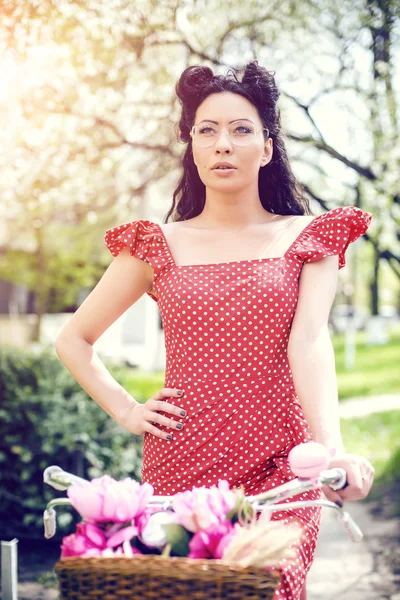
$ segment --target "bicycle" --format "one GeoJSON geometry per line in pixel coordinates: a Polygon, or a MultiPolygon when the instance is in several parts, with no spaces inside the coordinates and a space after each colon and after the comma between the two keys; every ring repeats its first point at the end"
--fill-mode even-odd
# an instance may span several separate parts
{"type": "MultiPolygon", "coordinates": [[[[361,531],[344,507],[325,499],[293,501],[285,502],[293,496],[328,485],[335,490],[343,489],[347,484],[345,471],[340,468],[327,469],[328,454],[325,448],[317,444],[310,443],[297,446],[289,453],[289,462],[295,478],[285,484],[263,493],[246,497],[258,514],[265,511],[274,512],[313,506],[334,509],[352,541],[358,542],[364,537],[361,531]]],[[[170,595],[173,577],[194,581],[194,571],[185,578],[184,569],[171,576],[171,567],[181,561],[192,561],[193,568],[198,564],[198,572],[202,572],[198,583],[200,592],[204,584],[204,594],[196,597],[210,598],[210,577],[220,577],[223,583],[219,583],[221,596],[213,596],[226,599],[245,598],[245,592],[241,591],[236,594],[235,585],[239,589],[239,580],[244,573],[223,567],[220,561],[212,560],[169,558],[170,564],[165,563],[166,558],[149,555],[138,561],[127,559],[118,565],[118,575],[126,577],[118,580],[124,582],[128,594],[132,587],[132,583],[127,574],[127,560],[133,561],[142,568],[140,574],[142,578],[149,575],[156,566],[162,565],[164,571],[159,571],[160,587],[156,594],[149,597],[161,600],[181,597],[177,594],[170,595]],[[169,577],[169,589],[167,595],[163,595],[162,581],[165,576],[169,577]],[[203,574],[209,570],[208,578],[203,574]]],[[[70,595],[70,590],[79,588],[78,576],[74,577],[73,569],[80,568],[84,578],[85,566],[89,566],[89,561],[98,559],[81,559],[74,563],[72,557],[57,563],[61,588],[63,583],[60,578],[61,568],[60,563],[64,562],[64,594],[59,597],[63,599],[90,597],[83,595],[70,595]]],[[[44,470],[44,482],[59,490],[64,490],[73,483],[81,483],[86,481],[70,473],[65,472],[59,466],[50,466],[44,470]]],[[[44,513],[45,538],[52,538],[56,531],[56,518],[55,507],[70,505],[69,499],[60,498],[49,501],[44,513]]],[[[172,498],[167,496],[158,496],[151,499],[149,503],[157,511],[172,510],[172,498]]],[[[273,593],[279,582],[270,575],[268,592],[267,579],[259,579],[258,584],[264,591],[259,598],[272,598],[273,593]]],[[[142,580],[138,597],[147,598],[142,580]]],[[[115,562],[119,559],[100,559],[100,571],[107,560],[115,562]]],[[[243,583],[245,589],[249,588],[248,571],[244,574],[247,578],[243,583]]],[[[178,589],[182,589],[182,581],[177,581],[178,589]]],[[[189,597],[187,589],[182,598],[189,597]]],[[[112,596],[107,591],[107,599],[111,600],[112,596]]],[[[96,577],[100,577],[98,565],[96,577]]],[[[251,598],[255,598],[253,586],[251,598]]],[[[101,598],[103,596],[89,596],[101,598]]]]}

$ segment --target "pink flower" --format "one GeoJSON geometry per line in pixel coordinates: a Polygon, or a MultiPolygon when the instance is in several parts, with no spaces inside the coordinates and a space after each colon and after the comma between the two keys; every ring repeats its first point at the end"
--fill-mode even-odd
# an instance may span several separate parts
{"type": "Polygon", "coordinates": [[[76,526],[77,533],[84,536],[96,547],[103,549],[106,547],[106,540],[105,536],[103,532],[100,528],[95,525],[91,523],[81,523],[76,526]]]}
{"type": "Polygon", "coordinates": [[[115,549],[108,548],[102,551],[101,556],[106,558],[121,557],[121,556],[132,557],[135,555],[141,555],[142,553],[136,548],[130,545],[129,542],[124,542],[124,544],[115,549]]]}
{"type": "Polygon", "coordinates": [[[226,546],[228,545],[235,532],[235,527],[230,521],[226,520],[225,521],[214,526],[207,530],[199,531],[194,535],[189,543],[190,552],[187,556],[191,558],[221,559],[226,546]]]}
{"type": "Polygon", "coordinates": [[[98,548],[90,548],[82,555],[80,555],[86,558],[95,557],[101,557],[105,551],[106,550],[101,550],[98,548]]]}
{"type": "Polygon", "coordinates": [[[113,548],[122,544],[127,541],[129,541],[138,534],[138,529],[133,526],[127,526],[129,527],[124,527],[120,529],[114,533],[108,538],[107,543],[107,547],[113,548]]]}
{"type": "Polygon", "coordinates": [[[195,533],[201,530],[209,528],[225,521],[227,514],[237,505],[237,493],[229,489],[229,484],[225,481],[219,481],[218,487],[214,486],[210,488],[193,488],[193,490],[179,493],[174,496],[172,501],[172,505],[179,521],[187,530],[195,533]]]}
{"type": "Polygon", "coordinates": [[[64,537],[62,542],[61,549],[61,557],[64,558],[72,556],[83,556],[88,549],[93,547],[88,541],[86,537],[79,535],[75,533],[64,537]]]}
{"type": "Polygon", "coordinates": [[[61,557],[76,556],[92,557],[103,556],[126,555],[132,556],[134,554],[141,552],[130,545],[130,541],[137,533],[137,528],[132,526],[120,528],[117,531],[111,530],[111,535],[107,538],[103,531],[93,524],[82,523],[77,525],[77,529],[76,533],[63,538],[61,557]],[[117,546],[122,547],[114,550],[117,546]]]}
{"type": "Polygon", "coordinates": [[[82,524],[78,524],[76,533],[63,538],[61,549],[61,557],[63,558],[71,556],[100,556],[102,551],[106,546],[105,537],[102,531],[94,525],[82,524]]]}
{"type": "Polygon", "coordinates": [[[153,493],[153,487],[147,483],[141,484],[129,478],[118,482],[109,476],[105,475],[90,482],[72,484],[68,489],[67,493],[74,507],[86,522],[104,522],[123,523],[137,519],[141,530],[145,525],[145,520],[142,515],[153,493]]]}

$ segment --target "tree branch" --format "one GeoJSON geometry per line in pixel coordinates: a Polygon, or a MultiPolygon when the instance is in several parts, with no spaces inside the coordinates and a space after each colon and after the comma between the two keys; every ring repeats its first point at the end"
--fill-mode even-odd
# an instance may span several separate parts
{"type": "Polygon", "coordinates": [[[307,184],[301,183],[303,184],[301,184],[303,188],[308,195],[319,203],[321,207],[325,209],[326,211],[329,210],[329,207],[326,200],[323,199],[314,192],[313,191],[307,184]]]}
{"type": "Polygon", "coordinates": [[[282,92],[284,93],[282,94],[291,100],[300,108],[304,111],[315,130],[319,136],[320,140],[325,144],[326,144],[325,138],[310,113],[310,105],[307,105],[302,103],[296,98],[290,94],[286,92],[282,92]]]}
{"type": "Polygon", "coordinates": [[[315,148],[323,151],[352,169],[370,181],[376,181],[377,177],[370,168],[362,166],[346,157],[326,143],[322,141],[317,140],[311,136],[297,136],[293,134],[287,134],[287,137],[292,140],[313,145],[315,148]]]}

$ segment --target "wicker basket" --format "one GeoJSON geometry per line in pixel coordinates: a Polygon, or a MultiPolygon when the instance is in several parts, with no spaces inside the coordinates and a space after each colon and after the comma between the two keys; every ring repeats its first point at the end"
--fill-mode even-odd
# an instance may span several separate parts
{"type": "Polygon", "coordinates": [[[60,592],[60,600],[214,600],[271,600],[280,581],[278,572],[267,572],[262,569],[231,567],[217,560],[207,560],[171,557],[167,558],[153,555],[143,555],[132,558],[68,558],[59,560],[55,566],[59,580],[60,592]]]}

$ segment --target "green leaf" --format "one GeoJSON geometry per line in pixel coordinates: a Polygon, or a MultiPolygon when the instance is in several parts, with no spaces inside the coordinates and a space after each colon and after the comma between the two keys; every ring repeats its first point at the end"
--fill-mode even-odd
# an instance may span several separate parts
{"type": "Polygon", "coordinates": [[[189,533],[182,525],[176,524],[166,524],[161,526],[165,529],[168,542],[171,546],[172,553],[178,556],[184,557],[188,555],[190,551],[189,547],[189,543],[193,536],[193,534],[189,533]]]}

